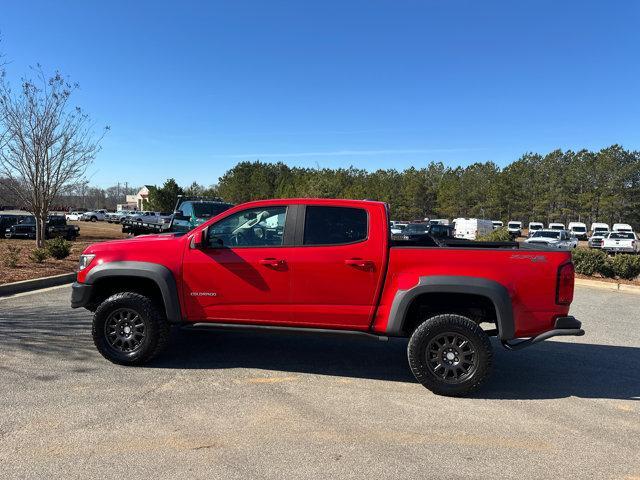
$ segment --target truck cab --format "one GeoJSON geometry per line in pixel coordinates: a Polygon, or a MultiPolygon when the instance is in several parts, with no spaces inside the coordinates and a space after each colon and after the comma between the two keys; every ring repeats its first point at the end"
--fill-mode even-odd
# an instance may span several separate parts
{"type": "Polygon", "coordinates": [[[188,199],[179,197],[169,228],[173,232],[188,232],[199,225],[223,212],[233,206],[232,204],[216,200],[196,199],[188,199]]]}

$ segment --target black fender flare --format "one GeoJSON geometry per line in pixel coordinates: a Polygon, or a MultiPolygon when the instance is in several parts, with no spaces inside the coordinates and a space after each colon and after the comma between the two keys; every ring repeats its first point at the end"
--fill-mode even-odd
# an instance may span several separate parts
{"type": "Polygon", "coordinates": [[[464,276],[424,276],[419,278],[418,283],[409,289],[397,291],[393,300],[389,315],[386,332],[390,336],[402,336],[404,324],[409,307],[414,299],[419,295],[426,293],[448,293],[471,294],[482,296],[490,299],[495,308],[498,333],[498,338],[502,340],[510,340],[514,338],[515,330],[511,297],[506,287],[495,281],[483,278],[464,276]]]}
{"type": "Polygon", "coordinates": [[[90,285],[95,284],[98,280],[111,277],[132,277],[145,278],[151,280],[159,287],[164,305],[168,321],[171,323],[181,323],[182,321],[178,291],[175,279],[171,271],[166,267],[157,263],[134,261],[116,261],[114,262],[106,262],[91,269],[88,273],[85,279],[85,284],[90,285]]]}

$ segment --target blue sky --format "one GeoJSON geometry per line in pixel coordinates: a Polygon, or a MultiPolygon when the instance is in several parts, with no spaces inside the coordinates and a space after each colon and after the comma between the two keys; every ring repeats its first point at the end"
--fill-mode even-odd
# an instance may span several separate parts
{"type": "Polygon", "coordinates": [[[74,100],[91,114],[98,127],[109,124],[112,128],[90,173],[91,182],[105,187],[118,181],[138,185],[175,177],[179,183],[215,183],[221,174],[240,160],[283,161],[291,165],[333,167],[354,165],[366,169],[419,167],[432,160],[456,166],[490,159],[503,166],[528,151],[547,152],[555,148],[598,149],[616,142],[630,149],[640,149],[640,3],[635,1],[430,1],[426,0],[218,1],[4,1],[0,15],[1,49],[7,57],[9,78],[17,79],[38,61],[46,70],[58,69],[82,85],[74,100]]]}

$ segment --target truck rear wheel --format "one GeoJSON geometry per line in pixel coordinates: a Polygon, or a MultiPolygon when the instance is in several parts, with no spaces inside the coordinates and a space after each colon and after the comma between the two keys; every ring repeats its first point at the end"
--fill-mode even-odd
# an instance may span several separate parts
{"type": "Polygon", "coordinates": [[[447,396],[464,396],[478,388],[490,374],[493,354],[489,337],[477,324],[466,317],[454,314],[443,314],[429,318],[417,327],[410,338],[407,351],[410,368],[415,377],[421,384],[434,393],[447,396]]]}
{"type": "Polygon", "coordinates": [[[148,297],[132,292],[123,292],[112,295],[102,302],[95,312],[93,321],[92,332],[94,342],[99,352],[109,361],[123,365],[138,365],[148,362],[160,353],[165,347],[168,341],[170,327],[167,321],[148,297]]]}

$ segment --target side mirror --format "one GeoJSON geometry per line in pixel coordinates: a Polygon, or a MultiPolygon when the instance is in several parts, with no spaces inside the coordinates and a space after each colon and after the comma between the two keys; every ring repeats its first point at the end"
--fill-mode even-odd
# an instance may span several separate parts
{"type": "Polygon", "coordinates": [[[207,246],[208,238],[208,228],[204,228],[197,234],[192,237],[191,244],[191,249],[203,249],[207,246]]]}

